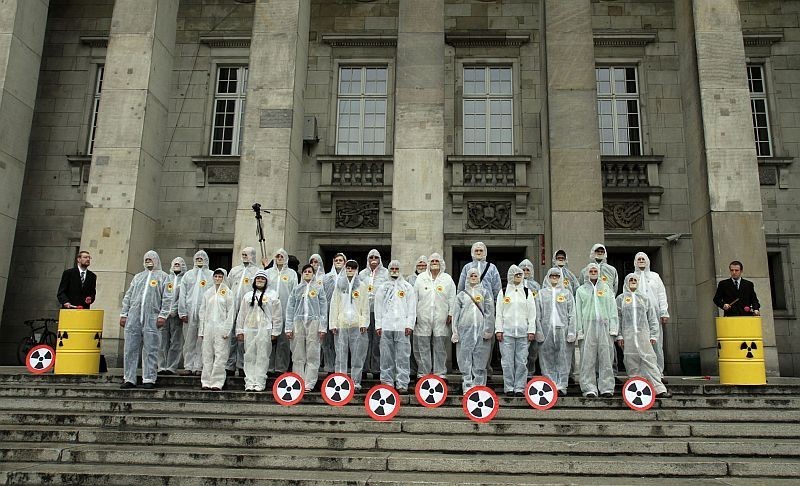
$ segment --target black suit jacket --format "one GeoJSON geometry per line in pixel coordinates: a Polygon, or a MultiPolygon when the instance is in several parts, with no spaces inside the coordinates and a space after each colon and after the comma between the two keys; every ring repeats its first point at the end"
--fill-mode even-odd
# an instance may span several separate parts
{"type": "Polygon", "coordinates": [[[80,277],[80,272],[77,266],[63,272],[59,286],[57,296],[58,300],[62,307],[67,303],[77,306],[81,306],[85,309],[90,309],[90,304],[85,303],[86,297],[91,297],[93,303],[96,297],[96,274],[87,269],[86,272],[85,280],[82,284],[80,277]]]}
{"type": "Polygon", "coordinates": [[[716,293],[714,297],[714,302],[718,307],[722,308],[725,303],[731,304],[731,308],[723,313],[727,317],[736,316],[753,316],[752,311],[760,309],[760,304],[755,292],[753,282],[741,278],[739,289],[737,290],[733,280],[729,278],[719,282],[716,293]],[[750,307],[750,313],[744,310],[745,306],[750,307]]]}

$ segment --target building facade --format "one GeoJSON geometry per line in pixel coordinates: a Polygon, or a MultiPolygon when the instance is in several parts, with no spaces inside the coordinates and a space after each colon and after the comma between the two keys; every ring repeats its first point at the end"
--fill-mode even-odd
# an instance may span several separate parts
{"type": "Polygon", "coordinates": [[[713,292],[731,260],[741,259],[762,300],[765,356],[770,375],[800,376],[800,326],[795,318],[800,274],[800,176],[793,163],[800,151],[800,0],[77,0],[10,0],[0,7],[0,208],[0,286],[4,364],[11,364],[26,319],[56,315],[58,279],[79,248],[90,250],[98,280],[98,307],[106,310],[103,350],[113,366],[122,347],[118,316],[121,298],[145,251],[154,247],[164,262],[206,248],[214,264],[230,266],[242,246],[257,246],[253,202],[263,205],[267,253],[283,246],[302,261],[314,253],[362,255],[373,246],[401,261],[408,272],[419,255],[442,252],[453,274],[469,259],[469,246],[480,239],[501,269],[528,257],[543,275],[555,249],[565,248],[574,272],[585,266],[591,244],[604,241],[622,277],[632,269],[634,253],[646,250],[667,287],[671,317],[666,333],[667,373],[677,373],[698,352],[704,374],[716,371],[713,292]]]}

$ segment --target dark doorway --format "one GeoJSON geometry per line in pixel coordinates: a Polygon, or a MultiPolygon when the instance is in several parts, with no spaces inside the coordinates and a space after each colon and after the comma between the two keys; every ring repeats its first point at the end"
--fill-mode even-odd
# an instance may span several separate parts
{"type": "MultiPolygon", "coordinates": [[[[391,246],[364,246],[343,244],[335,246],[322,246],[320,249],[320,255],[323,259],[323,264],[326,271],[330,271],[333,264],[333,258],[336,253],[344,253],[348,259],[355,260],[359,265],[359,270],[365,269],[367,262],[367,255],[371,249],[377,249],[380,253],[383,265],[387,267],[391,257],[391,246]]],[[[403,273],[407,274],[406,269],[402,269],[403,273]]]]}
{"type": "Polygon", "coordinates": [[[628,274],[634,272],[635,268],[634,263],[634,255],[641,250],[636,250],[628,248],[616,248],[611,247],[607,248],[608,254],[607,263],[616,268],[619,280],[618,285],[617,294],[622,294],[625,278],[628,274]]]}
{"type": "MultiPolygon", "coordinates": [[[[525,257],[526,247],[492,247],[488,245],[488,256],[487,260],[495,265],[498,269],[504,288],[506,284],[508,268],[512,265],[518,265],[525,257]]],[[[471,247],[453,247],[453,260],[452,265],[448,265],[448,272],[457,284],[462,269],[466,264],[472,261],[471,247]]]]}
{"type": "MultiPolygon", "coordinates": [[[[222,268],[228,270],[232,269],[232,249],[213,249],[209,250],[205,250],[209,258],[209,267],[212,271],[218,268],[222,268]]],[[[189,268],[191,268],[190,264],[189,268]]]]}

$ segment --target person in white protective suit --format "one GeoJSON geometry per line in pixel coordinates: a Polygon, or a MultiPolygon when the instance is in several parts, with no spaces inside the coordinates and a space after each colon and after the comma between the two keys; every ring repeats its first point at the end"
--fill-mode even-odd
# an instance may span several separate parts
{"type": "Polygon", "coordinates": [[[450,275],[445,272],[446,266],[442,256],[438,253],[432,253],[429,259],[427,271],[419,275],[414,287],[417,298],[417,322],[413,338],[414,342],[414,354],[417,365],[417,377],[420,378],[431,373],[443,378],[446,376],[446,363],[448,342],[453,333],[452,327],[452,316],[455,303],[456,287],[450,275]]]}
{"type": "Polygon", "coordinates": [[[171,267],[165,292],[171,294],[172,303],[170,313],[165,325],[160,331],[161,335],[161,341],[158,360],[158,375],[173,375],[182,367],[183,330],[181,321],[178,315],[178,301],[182,278],[188,269],[183,257],[178,257],[172,260],[171,267]]]}
{"type": "Polygon", "coordinates": [[[366,334],[370,316],[367,284],[362,282],[358,274],[358,264],[353,260],[348,260],[345,265],[345,270],[338,277],[333,291],[329,317],[329,329],[336,337],[336,361],[335,372],[347,374],[348,368],[348,357],[350,358],[351,368],[350,375],[353,381],[356,392],[361,391],[362,371],[367,352],[368,338],[366,334]]]}
{"type": "Polygon", "coordinates": [[[612,366],[614,349],[613,341],[619,330],[619,322],[612,289],[600,279],[600,266],[596,263],[590,263],[586,269],[585,281],[576,293],[577,338],[580,342],[581,354],[580,386],[584,397],[596,398],[599,392],[602,397],[609,398],[613,395],[615,380],[612,366]]]}
{"type": "Polygon", "coordinates": [[[414,330],[416,315],[416,298],[413,287],[403,279],[400,270],[400,264],[398,260],[392,260],[389,264],[389,281],[384,283],[377,291],[375,297],[375,308],[376,332],[381,337],[380,344],[381,371],[380,378],[382,383],[395,387],[400,394],[406,394],[410,378],[411,336],[414,330]]]}
{"type": "MultiPolygon", "coordinates": [[[[330,308],[337,277],[343,271],[345,263],[347,259],[343,253],[338,253],[334,255],[331,271],[323,275],[323,284],[328,307],[328,315],[330,315],[330,308]]],[[[335,369],[336,349],[336,336],[328,329],[326,336],[322,341],[321,348],[322,360],[325,372],[329,373],[333,373],[335,369]]]]}
{"type": "Polygon", "coordinates": [[[652,336],[656,341],[653,346],[655,351],[659,370],[663,376],[664,368],[664,353],[663,349],[664,339],[664,325],[668,324],[669,319],[668,304],[666,290],[662,280],[659,274],[650,270],[650,260],[646,253],[640,252],[634,256],[635,272],[638,282],[638,291],[648,297],[651,304],[654,308],[659,321],[658,332],[652,336]]]}
{"type": "MultiPolygon", "coordinates": [[[[246,293],[252,289],[252,283],[256,273],[260,268],[257,262],[255,248],[251,247],[243,247],[241,254],[241,264],[232,268],[227,279],[228,283],[233,294],[234,304],[234,315],[238,314],[238,310],[242,299],[246,293]]],[[[244,344],[236,339],[230,339],[230,354],[226,366],[226,374],[232,377],[238,368],[239,376],[244,376],[243,365],[244,344]]],[[[235,333],[236,321],[232,319],[232,327],[231,332],[235,333]]]]}
{"type": "Polygon", "coordinates": [[[413,288],[418,277],[418,276],[422,274],[427,271],[428,267],[428,259],[425,255],[421,255],[415,264],[415,269],[414,273],[409,276],[406,280],[413,288]]]}
{"type": "Polygon", "coordinates": [[[462,376],[463,383],[462,388],[465,395],[472,387],[486,385],[486,356],[489,351],[490,339],[494,334],[494,326],[495,314],[493,297],[491,291],[482,285],[480,278],[480,271],[476,268],[468,269],[465,289],[457,293],[453,311],[453,320],[451,341],[457,344],[456,349],[457,363],[462,376]]]}
{"type": "Polygon", "coordinates": [[[620,333],[617,338],[617,342],[623,347],[624,363],[629,376],[640,376],[648,380],[654,387],[658,398],[668,398],[672,396],[663,383],[653,347],[660,327],[656,309],[652,305],[647,296],[643,294],[636,274],[627,274],[624,285],[623,293],[615,299],[620,322],[620,333]]]}
{"type": "MultiPolygon", "coordinates": [[[[518,265],[523,271],[523,285],[532,292],[537,303],[538,306],[539,303],[538,294],[541,287],[535,278],[534,266],[530,260],[525,259],[518,265]]],[[[539,354],[539,342],[535,339],[529,343],[527,364],[528,378],[531,378],[535,374],[537,366],[537,362],[539,354]]],[[[537,311],[539,310],[537,306],[537,311]]]]}
{"type": "Polygon", "coordinates": [[[318,379],[320,360],[320,341],[325,338],[327,331],[327,321],[328,307],[322,279],[317,279],[312,264],[307,264],[301,268],[301,282],[292,291],[286,312],[286,333],[291,342],[292,350],[292,370],[303,378],[305,386],[305,391],[312,391],[316,384],[318,379]]]}
{"type": "Polygon", "coordinates": [[[495,322],[495,336],[500,345],[504,382],[504,389],[506,396],[524,396],[527,374],[527,364],[529,343],[534,340],[536,331],[537,309],[536,301],[532,291],[523,285],[523,270],[515,264],[508,269],[507,286],[497,297],[495,308],[496,315],[495,322]]]}
{"type": "Polygon", "coordinates": [[[374,297],[377,290],[381,285],[389,280],[388,270],[383,265],[381,256],[377,249],[373,249],[369,251],[367,259],[367,267],[362,270],[359,274],[360,279],[367,287],[369,295],[369,301],[370,319],[367,333],[368,339],[368,345],[367,352],[364,364],[363,372],[372,374],[373,378],[377,378],[380,372],[380,336],[376,333],[374,310],[374,297]]]}
{"type": "Polygon", "coordinates": [[[239,341],[244,343],[244,355],[245,391],[263,391],[266,385],[267,373],[273,343],[281,331],[283,321],[281,304],[276,293],[268,289],[268,278],[265,270],[257,270],[252,285],[252,290],[245,294],[240,303],[236,321],[236,336],[239,341]]]}
{"type": "MultiPolygon", "coordinates": [[[[270,289],[276,293],[281,303],[281,307],[285,311],[288,305],[288,300],[294,287],[298,284],[298,280],[296,272],[292,269],[288,267],[288,253],[281,247],[273,256],[274,267],[267,269],[270,289]]],[[[282,328],[274,345],[273,353],[270,357],[270,370],[276,374],[282,374],[288,370],[291,362],[290,349],[288,338],[285,332],[285,324],[284,322],[282,328]]]]}
{"type": "Polygon", "coordinates": [[[143,388],[154,389],[157,377],[157,364],[160,341],[159,329],[164,326],[172,307],[172,294],[166,291],[168,276],[161,269],[161,263],[158,254],[151,250],[144,254],[144,270],[135,275],[123,298],[120,319],[120,326],[124,327],[124,381],[120,388],[135,388],[137,381],[136,377],[138,364],[141,357],[143,388]]]}
{"type": "Polygon", "coordinates": [[[227,271],[220,268],[213,272],[213,285],[205,292],[200,311],[200,321],[198,336],[202,343],[203,355],[203,368],[201,376],[201,389],[219,391],[224,387],[226,376],[225,366],[231,350],[230,342],[233,338],[232,323],[235,317],[233,293],[225,282],[227,271]]]}
{"type": "Polygon", "coordinates": [[[539,313],[536,338],[539,343],[539,358],[542,374],[553,381],[557,388],[559,396],[565,396],[567,392],[569,375],[575,342],[577,337],[575,300],[571,291],[564,288],[561,268],[555,267],[548,271],[544,285],[539,294],[539,313]]]}
{"type": "Polygon", "coordinates": [[[194,267],[185,274],[181,283],[182,288],[179,297],[178,313],[183,323],[184,344],[183,348],[184,370],[181,375],[193,375],[200,376],[202,369],[202,342],[198,339],[199,321],[199,312],[203,299],[203,295],[212,283],[212,271],[208,269],[209,257],[205,251],[201,250],[194,255],[194,267]]]}
{"type": "Polygon", "coordinates": [[[539,291],[541,287],[539,283],[535,278],[534,266],[532,262],[528,259],[524,259],[518,266],[523,270],[523,285],[528,288],[532,290],[539,291]]]}
{"type": "MultiPolygon", "coordinates": [[[[554,268],[558,268],[561,270],[563,287],[568,290],[574,295],[580,285],[580,280],[568,267],[568,259],[566,251],[562,249],[558,249],[554,254],[552,260],[552,264],[554,268]]],[[[547,283],[547,276],[542,283],[543,288],[547,283]]]]}
{"type": "MultiPolygon", "coordinates": [[[[616,268],[607,263],[607,249],[603,244],[597,243],[591,248],[589,259],[589,264],[597,264],[599,268],[599,279],[611,288],[615,297],[618,291],[618,273],[616,268]]],[[[588,268],[588,264],[581,273],[581,284],[585,283],[586,279],[585,273],[588,268]]]]}

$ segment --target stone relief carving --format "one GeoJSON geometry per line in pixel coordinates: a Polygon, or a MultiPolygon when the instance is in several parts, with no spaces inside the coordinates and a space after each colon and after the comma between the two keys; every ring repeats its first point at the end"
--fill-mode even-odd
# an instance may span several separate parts
{"type": "Polygon", "coordinates": [[[238,183],[239,177],[239,166],[215,166],[209,165],[207,168],[207,179],[209,184],[234,184],[238,183]]]}
{"type": "Polygon", "coordinates": [[[379,228],[379,219],[380,203],[376,200],[338,200],[336,203],[336,210],[335,227],[339,228],[356,229],[375,229],[379,228]]]}
{"type": "Polygon", "coordinates": [[[511,201],[472,201],[467,203],[467,229],[511,229],[511,201]]]}
{"type": "Polygon", "coordinates": [[[643,229],[644,225],[644,203],[641,201],[604,201],[603,211],[604,215],[604,225],[605,229],[615,229],[636,230],[643,229]]]}

